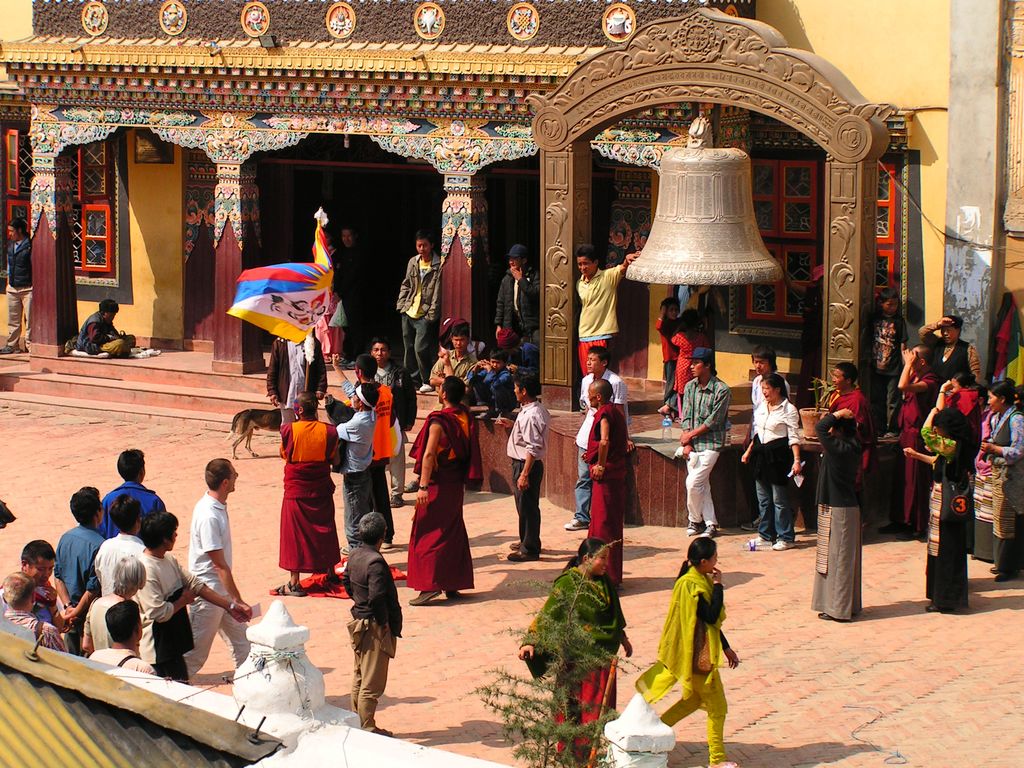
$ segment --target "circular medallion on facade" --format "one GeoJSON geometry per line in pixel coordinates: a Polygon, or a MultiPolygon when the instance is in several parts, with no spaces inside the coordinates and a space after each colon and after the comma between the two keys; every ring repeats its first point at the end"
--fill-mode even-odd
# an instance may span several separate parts
{"type": "Polygon", "coordinates": [[[629,39],[636,29],[636,18],[634,10],[629,6],[623,3],[615,3],[607,8],[602,17],[602,31],[609,40],[616,43],[622,42],[629,39]]]}
{"type": "Polygon", "coordinates": [[[539,13],[535,6],[527,2],[518,2],[511,7],[508,13],[506,21],[508,31],[513,38],[520,41],[526,41],[535,37],[539,29],[540,19],[539,13]]]}
{"type": "Polygon", "coordinates": [[[414,27],[418,36],[425,40],[433,40],[438,38],[443,32],[445,25],[445,15],[441,6],[434,2],[423,2],[414,11],[413,17],[414,27]]]}
{"type": "Polygon", "coordinates": [[[170,36],[176,36],[181,34],[185,29],[187,25],[188,17],[187,11],[182,0],[165,0],[160,9],[159,16],[159,20],[160,26],[164,33],[170,36]]]}
{"type": "Polygon", "coordinates": [[[104,4],[97,0],[93,0],[85,4],[81,12],[81,23],[84,30],[89,36],[97,36],[102,34],[106,29],[109,21],[108,12],[104,4]]]}
{"type": "Polygon", "coordinates": [[[270,12],[264,3],[260,2],[248,2],[243,7],[240,19],[242,28],[246,35],[250,37],[258,37],[268,33],[270,26],[270,12]]]}
{"type": "Polygon", "coordinates": [[[356,14],[352,6],[346,2],[336,2],[328,10],[326,16],[326,24],[328,32],[336,39],[345,39],[351,36],[356,26],[356,14]]]}

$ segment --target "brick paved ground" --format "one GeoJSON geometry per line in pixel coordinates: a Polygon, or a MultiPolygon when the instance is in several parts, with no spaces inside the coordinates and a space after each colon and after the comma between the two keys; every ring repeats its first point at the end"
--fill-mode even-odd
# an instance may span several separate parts
{"type": "MultiPolygon", "coordinates": [[[[865,550],[865,614],[850,626],[819,621],[809,607],[814,550],[808,536],[791,552],[741,552],[739,534],[720,538],[720,565],[726,573],[729,639],[744,661],[738,670],[723,672],[730,708],[726,731],[728,754],[744,766],[1019,766],[1024,763],[1024,725],[1020,705],[1023,582],[992,583],[987,564],[971,561],[971,611],[962,616],[924,614],[924,544],[870,540],[865,550]]],[[[498,664],[519,668],[509,628],[523,628],[541,603],[547,587],[581,537],[561,530],[567,513],[545,506],[543,561],[522,566],[503,560],[515,526],[511,499],[471,493],[465,513],[475,560],[477,589],[463,601],[406,609],[406,628],[380,713],[380,723],[412,741],[511,764],[511,752],[495,720],[472,692],[498,664]]],[[[222,434],[183,424],[123,423],[58,414],[30,414],[15,407],[0,409],[0,444],[6,467],[0,493],[20,518],[0,534],[0,562],[8,572],[16,568],[22,543],[37,536],[55,541],[72,523],[66,500],[81,484],[96,484],[104,493],[118,483],[114,462],[120,449],[137,446],[147,451],[148,484],[158,491],[187,528],[193,504],[203,491],[202,469],[207,459],[230,454],[222,434]]],[[[246,599],[268,605],[267,589],[283,580],[276,564],[281,469],[274,440],[264,434],[253,441],[265,458],[238,460],[238,491],[230,500],[237,580],[246,599]]],[[[623,604],[639,666],[652,662],[669,594],[687,540],[682,530],[649,527],[628,530],[623,604]]],[[[290,598],[286,604],[296,620],[312,628],[309,657],[324,670],[330,701],[347,708],[350,659],[344,629],[349,604],[335,600],[290,598]]],[[[700,712],[676,727],[679,740],[670,765],[693,767],[706,760],[703,719],[700,712]]],[[[199,684],[214,683],[229,670],[229,657],[219,640],[199,684]]],[[[398,541],[407,541],[411,508],[396,510],[398,541]]],[[[627,665],[620,683],[620,705],[624,705],[638,668],[627,665]]],[[[389,553],[391,563],[405,567],[404,547],[389,553]]],[[[413,594],[403,587],[399,594],[405,603],[413,594]]]]}

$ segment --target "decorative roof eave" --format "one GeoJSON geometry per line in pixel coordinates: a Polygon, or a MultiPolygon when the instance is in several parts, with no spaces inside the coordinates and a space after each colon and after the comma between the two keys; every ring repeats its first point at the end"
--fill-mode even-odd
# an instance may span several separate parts
{"type": "Polygon", "coordinates": [[[23,65],[162,67],[167,68],[185,67],[211,71],[231,69],[271,72],[285,70],[390,72],[567,77],[579,63],[605,47],[563,46],[530,47],[526,46],[422,43],[291,43],[275,49],[265,49],[255,42],[186,40],[181,42],[162,40],[126,40],[107,38],[38,38],[4,43],[0,52],[0,63],[23,65]]]}

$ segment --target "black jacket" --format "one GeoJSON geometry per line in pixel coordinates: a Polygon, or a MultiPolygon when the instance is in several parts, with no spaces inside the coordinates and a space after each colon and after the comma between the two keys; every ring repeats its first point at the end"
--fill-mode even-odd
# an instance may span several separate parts
{"type": "Polygon", "coordinates": [[[350,612],[355,619],[372,619],[379,625],[388,626],[393,637],[401,637],[403,618],[395,584],[388,564],[380,553],[367,544],[353,549],[349,557],[343,579],[344,587],[354,601],[350,612]]]}
{"type": "Polygon", "coordinates": [[[406,369],[392,360],[386,370],[379,367],[374,379],[379,383],[390,387],[394,399],[393,407],[399,426],[404,430],[409,430],[413,427],[417,413],[417,405],[416,388],[406,369]]]}
{"type": "Polygon", "coordinates": [[[8,285],[13,288],[27,288],[32,287],[31,239],[26,238],[18,242],[11,242],[8,247],[8,285]]]}
{"type": "Polygon", "coordinates": [[[519,286],[519,308],[518,317],[514,307],[514,291],[515,281],[510,271],[506,272],[499,287],[496,309],[495,321],[496,327],[511,328],[520,333],[530,334],[539,328],[540,298],[540,279],[536,270],[528,266],[523,269],[523,276],[519,286]]]}

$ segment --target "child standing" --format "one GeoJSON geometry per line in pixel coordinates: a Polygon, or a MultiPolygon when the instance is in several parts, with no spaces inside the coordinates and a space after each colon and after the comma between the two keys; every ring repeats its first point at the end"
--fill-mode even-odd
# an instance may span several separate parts
{"type": "Polygon", "coordinates": [[[906,325],[900,313],[899,293],[891,287],[880,290],[877,301],[879,310],[872,317],[872,383],[870,393],[872,415],[876,431],[890,437],[898,433],[897,420],[901,399],[898,383],[902,369],[901,356],[906,347],[907,338],[906,325]]]}
{"type": "Polygon", "coordinates": [[[648,703],[657,701],[670,692],[677,682],[682,686],[682,698],[668,709],[660,719],[670,726],[702,707],[708,714],[708,737],[710,768],[736,768],[736,763],[727,762],[724,746],[724,728],[727,706],[724,690],[718,669],[724,656],[730,668],[736,668],[741,661],[720,630],[725,618],[724,599],[721,572],[717,567],[717,545],[710,537],[698,537],[691,542],[674,588],[659,647],[657,663],[643,674],[637,682],[637,689],[648,703]]]}
{"type": "Polygon", "coordinates": [[[661,302],[659,319],[655,322],[655,327],[660,336],[663,362],[664,378],[663,404],[658,412],[666,416],[676,407],[675,375],[677,358],[679,353],[678,349],[672,342],[672,338],[676,332],[679,324],[680,304],[678,299],[674,297],[668,297],[661,302]]]}

